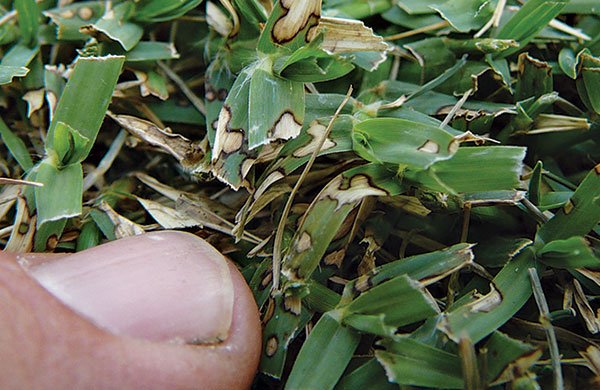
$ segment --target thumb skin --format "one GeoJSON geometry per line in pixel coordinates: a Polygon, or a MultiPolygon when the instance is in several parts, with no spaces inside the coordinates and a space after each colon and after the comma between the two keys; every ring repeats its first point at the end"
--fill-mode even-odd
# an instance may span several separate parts
{"type": "Polygon", "coordinates": [[[158,232],[127,238],[71,255],[28,254],[20,255],[0,252],[0,389],[49,389],[248,389],[257,370],[261,345],[261,330],[259,314],[251,292],[238,270],[206,242],[190,234],[178,232],[158,232]]]}

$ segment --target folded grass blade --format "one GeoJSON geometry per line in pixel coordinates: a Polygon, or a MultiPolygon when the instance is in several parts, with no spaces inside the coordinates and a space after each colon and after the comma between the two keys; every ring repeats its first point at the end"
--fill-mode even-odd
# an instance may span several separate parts
{"type": "Polygon", "coordinates": [[[389,380],[400,385],[406,385],[450,389],[463,389],[463,382],[460,358],[456,355],[409,338],[403,337],[395,340],[384,340],[379,343],[386,350],[376,350],[375,355],[380,364],[384,367],[389,380]]]}

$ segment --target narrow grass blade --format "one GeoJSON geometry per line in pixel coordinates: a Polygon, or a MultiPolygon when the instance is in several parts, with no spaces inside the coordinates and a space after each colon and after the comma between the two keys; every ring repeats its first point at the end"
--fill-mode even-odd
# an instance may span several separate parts
{"type": "Polygon", "coordinates": [[[600,114],[600,90],[596,87],[600,82],[600,58],[586,53],[581,54],[581,61],[579,69],[579,73],[581,74],[581,79],[578,79],[578,88],[582,83],[587,94],[587,100],[591,106],[591,107],[596,113],[600,114]]]}
{"type": "Polygon", "coordinates": [[[80,28],[96,22],[104,14],[105,6],[104,2],[100,1],[81,1],[56,8],[50,9],[43,12],[44,16],[49,17],[56,26],[56,36],[58,40],[73,41],[84,41],[90,37],[80,31],[80,28]]]}
{"type": "Polygon", "coordinates": [[[136,3],[134,19],[141,22],[161,22],[177,18],[185,14],[185,13],[201,4],[203,0],[147,0],[136,3]]]}
{"type": "Polygon", "coordinates": [[[365,196],[380,196],[395,195],[403,190],[403,185],[395,179],[394,174],[381,165],[369,164],[349,170],[333,179],[320,193],[303,216],[303,222],[294,236],[290,250],[284,259],[282,272],[291,280],[303,280],[309,277],[318,265],[328,246],[346,217],[365,196]]]}
{"type": "Polygon", "coordinates": [[[13,78],[18,77],[23,77],[27,75],[29,71],[28,67],[21,66],[17,66],[1,65],[0,63],[0,85],[4,84],[8,84],[12,82],[13,78]]]}
{"type": "Polygon", "coordinates": [[[94,24],[87,25],[83,28],[86,33],[97,36],[102,34],[117,42],[127,51],[131,50],[141,40],[143,33],[143,27],[130,21],[130,19],[134,13],[136,7],[130,2],[126,2],[115,5],[98,20],[94,24]]]}
{"type": "Polygon", "coordinates": [[[24,171],[30,170],[33,166],[33,162],[27,148],[22,140],[12,132],[0,117],[0,137],[5,145],[24,171]]]}
{"type": "Polygon", "coordinates": [[[361,293],[388,280],[402,275],[406,275],[412,279],[420,281],[423,285],[427,285],[443,278],[469,264],[473,261],[473,253],[471,249],[472,245],[462,243],[442,250],[414,256],[394,261],[376,268],[371,272],[350,281],[346,284],[343,294],[342,304],[347,304],[361,293]]]}
{"type": "Polygon", "coordinates": [[[600,219],[600,165],[596,165],[588,174],[577,188],[573,195],[560,210],[557,211],[553,218],[542,226],[538,231],[536,238],[543,244],[555,240],[563,240],[575,236],[588,234],[597,224],[600,219]]]}
{"type": "Polygon", "coordinates": [[[485,359],[486,374],[485,383],[490,385],[504,382],[508,380],[507,376],[511,376],[514,365],[517,360],[535,353],[539,352],[540,349],[510,337],[502,332],[495,331],[486,341],[481,350],[486,352],[480,354],[479,359],[482,364],[485,359]]]}
{"type": "Polygon", "coordinates": [[[527,98],[533,97],[537,98],[553,91],[553,87],[552,66],[544,62],[531,57],[528,53],[521,53],[518,58],[518,80],[515,89],[515,97],[518,102],[527,98]]]}
{"type": "MultiPolygon", "coordinates": [[[[501,30],[497,33],[496,38],[503,39],[515,39],[522,47],[528,43],[553,19],[558,15],[569,0],[530,0],[523,5],[517,13],[512,16],[510,20],[503,25],[501,30]]],[[[519,50],[519,48],[514,48],[499,54],[504,57],[509,55],[519,50]]]]}
{"type": "Polygon", "coordinates": [[[257,157],[256,153],[248,151],[247,140],[249,125],[249,96],[252,76],[255,64],[243,69],[235,81],[220,111],[216,131],[214,144],[212,146],[212,157],[213,171],[217,177],[235,189],[237,189],[244,184],[244,180],[257,157]]]}
{"type": "Polygon", "coordinates": [[[440,310],[432,297],[423,289],[422,285],[406,275],[401,275],[370,289],[363,293],[342,309],[343,314],[342,323],[364,332],[392,338],[397,328],[409,324],[420,321],[439,314],[440,310]],[[405,304],[410,301],[409,305],[405,304]]]}
{"type": "Polygon", "coordinates": [[[458,193],[479,192],[505,190],[519,188],[522,165],[526,149],[522,147],[500,146],[490,147],[460,147],[452,159],[437,162],[427,170],[417,170],[407,169],[403,174],[405,179],[409,180],[417,185],[441,192],[458,193]],[[478,164],[472,164],[475,160],[478,164]]]}
{"type": "Polygon", "coordinates": [[[37,166],[35,180],[45,184],[43,187],[36,188],[35,193],[37,214],[38,216],[38,226],[46,222],[73,217],[81,214],[82,208],[82,189],[83,173],[81,164],[72,164],[60,169],[47,160],[45,160],[37,166]]]}
{"type": "Polygon", "coordinates": [[[579,268],[587,268],[596,269],[600,268],[600,259],[594,253],[586,239],[580,236],[574,236],[564,240],[554,240],[543,246],[537,253],[539,260],[549,266],[556,268],[570,269],[579,268]]]}
{"type": "Polygon", "coordinates": [[[298,49],[306,43],[308,31],[317,25],[321,14],[321,0],[306,0],[302,1],[284,0],[280,0],[275,3],[264,28],[260,36],[257,47],[259,51],[268,54],[276,52],[282,49],[291,53],[298,49]]]}
{"type": "Polygon", "coordinates": [[[288,350],[289,344],[297,335],[308,322],[313,315],[300,305],[300,301],[293,297],[284,297],[279,293],[268,305],[274,305],[267,308],[266,323],[263,329],[263,344],[262,353],[259,370],[268,375],[276,378],[280,378],[283,372],[288,350]]]}
{"type": "Polygon", "coordinates": [[[100,52],[101,54],[124,55],[125,57],[125,61],[129,63],[154,61],[159,60],[169,60],[179,58],[179,54],[172,43],[149,41],[140,41],[131,50],[125,51],[119,44],[112,42],[103,43],[100,52]]]}
{"type": "Polygon", "coordinates": [[[400,385],[407,385],[449,389],[463,389],[463,382],[460,358],[456,355],[433,347],[415,340],[403,337],[395,340],[384,340],[379,343],[386,350],[376,350],[375,355],[380,364],[384,367],[389,380],[400,385]]]}
{"type": "Polygon", "coordinates": [[[67,127],[72,130],[74,134],[78,134],[89,141],[75,146],[69,151],[70,155],[69,159],[65,161],[59,160],[54,163],[67,165],[71,163],[79,162],[86,158],[95,140],[103,120],[124,61],[124,57],[118,56],[108,56],[106,57],[80,57],[77,61],[73,72],[62,94],[49,128],[45,147],[48,155],[54,158],[58,157],[54,143],[56,139],[55,134],[59,122],[63,124],[59,128],[67,127]],[[88,88],[89,80],[97,80],[97,88],[88,88]]]}
{"type": "Polygon", "coordinates": [[[349,362],[360,340],[360,335],[355,331],[341,325],[338,319],[332,313],[325,313],[312,330],[302,347],[286,383],[285,390],[313,389],[328,390],[333,388],[341,376],[349,362]]]}
{"type": "Polygon", "coordinates": [[[534,250],[530,247],[526,247],[502,269],[490,283],[490,292],[483,296],[479,295],[473,298],[469,298],[467,302],[458,301],[455,307],[451,307],[447,313],[443,313],[440,328],[447,336],[455,342],[459,342],[460,337],[469,337],[475,344],[494,331],[511,318],[525,303],[531,295],[532,291],[527,269],[534,266],[534,250]]]}
{"type": "Polygon", "coordinates": [[[206,123],[209,145],[214,146],[219,114],[235,80],[232,74],[224,65],[221,60],[217,59],[210,64],[206,72],[205,81],[205,91],[206,119],[206,123]]]}
{"type": "Polygon", "coordinates": [[[248,119],[249,124],[248,131],[248,149],[254,149],[259,146],[278,140],[286,140],[295,138],[300,132],[304,119],[304,84],[300,82],[289,81],[273,75],[270,71],[258,67],[253,71],[249,94],[248,119]]]}
{"type": "MultiPolygon", "coordinates": [[[[39,51],[39,47],[35,47],[31,48],[23,44],[20,43],[15,45],[7,52],[3,56],[0,62],[0,66],[13,67],[27,67],[38,53],[39,51]]],[[[5,69],[9,70],[16,71],[15,69],[7,68],[5,69]]]]}
{"type": "Polygon", "coordinates": [[[431,7],[439,13],[441,17],[448,21],[453,28],[461,32],[466,32],[481,28],[492,16],[495,7],[489,2],[465,0],[460,0],[456,1],[448,1],[438,5],[434,3],[431,7]]]}
{"type": "Polygon", "coordinates": [[[15,0],[14,5],[17,12],[17,16],[21,35],[21,42],[31,48],[37,46],[37,36],[40,23],[40,12],[37,4],[35,0],[15,0]]]}
{"type": "Polygon", "coordinates": [[[397,385],[390,383],[387,378],[384,370],[380,364],[375,358],[371,358],[365,363],[351,372],[343,376],[335,387],[335,390],[362,390],[366,389],[375,390],[397,390],[397,385]]]}
{"type": "Polygon", "coordinates": [[[368,161],[382,163],[393,163],[401,166],[427,168],[438,161],[450,159],[458,149],[458,143],[452,135],[436,126],[395,118],[377,118],[363,121],[356,124],[352,132],[353,148],[359,155],[368,161]]]}

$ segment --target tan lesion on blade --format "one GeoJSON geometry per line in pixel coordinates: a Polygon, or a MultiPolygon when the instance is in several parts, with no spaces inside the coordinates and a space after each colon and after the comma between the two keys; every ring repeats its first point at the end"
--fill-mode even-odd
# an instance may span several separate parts
{"type": "Polygon", "coordinates": [[[307,232],[306,231],[301,234],[301,235],[296,245],[296,251],[298,252],[302,252],[308,250],[312,247],[312,239],[311,235],[307,232]]]}
{"type": "Polygon", "coordinates": [[[247,159],[243,160],[241,167],[241,172],[242,178],[246,177],[246,176],[255,162],[257,160],[250,158],[245,158],[247,159]]]}
{"type": "Polygon", "coordinates": [[[257,189],[253,196],[254,201],[255,200],[261,197],[266,190],[274,183],[278,181],[283,178],[284,178],[284,174],[282,172],[278,171],[273,171],[275,172],[270,173],[267,177],[260,185],[257,189]]]}
{"type": "Polygon", "coordinates": [[[341,175],[333,179],[327,187],[321,194],[320,199],[328,198],[337,202],[336,211],[345,204],[353,204],[368,196],[384,196],[389,195],[387,191],[374,185],[371,181],[370,177],[364,174],[356,174],[349,179],[341,177],[341,175]]]}
{"type": "Polygon", "coordinates": [[[484,295],[477,293],[473,294],[476,300],[469,305],[472,313],[484,312],[485,313],[489,312],[502,303],[503,298],[501,292],[495,287],[494,283],[490,283],[490,292],[484,295]]]}
{"type": "Polygon", "coordinates": [[[573,199],[569,199],[565,204],[563,207],[563,212],[567,215],[571,213],[575,207],[575,205],[572,200],[573,199]]]}
{"type": "Polygon", "coordinates": [[[440,152],[440,146],[437,142],[430,140],[428,140],[416,150],[426,153],[432,154],[436,154],[440,152]]]}
{"type": "Polygon", "coordinates": [[[274,139],[281,139],[286,140],[291,139],[297,137],[300,133],[302,126],[302,124],[298,122],[292,113],[286,110],[279,118],[276,122],[273,128],[268,133],[269,138],[274,139]]]}
{"type": "Polygon", "coordinates": [[[274,356],[277,351],[279,343],[277,337],[278,336],[272,335],[267,341],[265,348],[265,353],[267,357],[271,357],[274,356]]]}
{"type": "Polygon", "coordinates": [[[291,296],[287,296],[283,298],[284,308],[285,311],[290,313],[298,317],[301,313],[301,299],[297,297],[291,296]]]}
{"type": "MultiPolygon", "coordinates": [[[[311,137],[310,142],[299,148],[295,150],[292,154],[292,156],[298,158],[306,156],[312,154],[319,144],[320,138],[326,130],[326,126],[322,124],[315,120],[308,126],[307,132],[311,137]]],[[[328,138],[324,142],[321,151],[324,151],[332,148],[336,146],[337,144],[328,138]]]]}
{"type": "Polygon", "coordinates": [[[152,122],[128,115],[118,115],[108,112],[107,115],[117,122],[121,126],[133,135],[154,146],[161,148],[176,158],[181,163],[186,166],[192,166],[205,155],[199,147],[188,139],[179,134],[175,133],[168,127],[163,129],[157,126],[152,122]]]}
{"type": "Polygon", "coordinates": [[[284,44],[293,40],[307,25],[312,18],[319,20],[321,11],[321,0],[281,0],[281,6],[285,13],[275,23],[271,33],[273,41],[279,44],[284,44]]]}
{"type": "Polygon", "coordinates": [[[232,117],[230,106],[224,105],[220,111],[217,126],[212,158],[213,162],[219,158],[222,153],[229,154],[241,150],[244,140],[244,133],[242,129],[231,129],[229,125],[232,117]]]}
{"type": "Polygon", "coordinates": [[[309,41],[313,39],[322,32],[324,33],[323,41],[321,47],[326,51],[330,53],[342,53],[366,51],[388,52],[392,49],[381,36],[376,35],[370,27],[365,26],[362,21],[338,18],[322,17],[319,21],[318,25],[310,29],[307,37],[309,41]]]}

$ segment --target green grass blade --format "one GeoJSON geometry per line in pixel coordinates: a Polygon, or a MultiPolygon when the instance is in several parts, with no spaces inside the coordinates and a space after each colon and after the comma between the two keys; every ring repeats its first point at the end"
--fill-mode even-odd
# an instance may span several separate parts
{"type": "Polygon", "coordinates": [[[139,1],[136,5],[134,16],[135,20],[143,22],[161,22],[177,18],[202,3],[202,0],[147,0],[143,1],[139,1]]]}
{"type": "Polygon", "coordinates": [[[116,5],[101,18],[91,25],[85,28],[93,35],[103,34],[111,39],[118,42],[126,51],[133,49],[143,36],[143,30],[142,26],[129,21],[134,12],[134,4],[130,2],[124,2],[116,5]]]}
{"type": "Polygon", "coordinates": [[[298,1],[280,0],[276,2],[258,41],[257,49],[265,54],[269,54],[284,50],[290,53],[302,47],[306,42],[306,37],[309,30],[317,25],[321,14],[321,0],[310,0],[298,1]]]}
{"type": "Polygon", "coordinates": [[[255,151],[251,153],[248,149],[247,140],[249,125],[249,98],[252,75],[256,64],[252,64],[242,70],[236,79],[219,113],[214,142],[212,146],[212,157],[213,171],[216,176],[236,190],[244,184],[244,180],[257,156],[255,151]]]}
{"type": "Polygon", "coordinates": [[[53,117],[48,133],[46,147],[47,155],[58,157],[54,139],[62,139],[55,137],[56,127],[62,128],[66,126],[89,141],[73,145],[70,159],[61,163],[66,164],[79,162],[86,158],[92,147],[102,123],[125,58],[121,56],[108,56],[106,57],[80,57],[77,61],[73,72],[62,94],[53,117]],[[96,88],[89,88],[89,80],[95,80],[96,88]]]}
{"type": "Polygon", "coordinates": [[[436,191],[454,193],[481,192],[514,189],[520,186],[520,176],[526,149],[522,147],[502,146],[490,147],[461,147],[450,160],[440,161],[433,165],[427,170],[417,170],[407,169],[404,173],[404,178],[416,184],[436,191]],[[472,163],[477,160],[477,164],[472,163]]]}
{"type": "Polygon", "coordinates": [[[463,389],[461,362],[458,356],[408,338],[401,338],[394,341],[390,340],[385,340],[379,343],[386,349],[376,351],[375,355],[379,363],[383,366],[390,381],[402,385],[422,386],[443,389],[463,389]]]}
{"type": "Polygon", "coordinates": [[[420,284],[406,275],[401,275],[368,290],[360,295],[345,307],[341,309],[344,314],[341,322],[363,332],[382,336],[393,337],[397,328],[402,326],[420,321],[434,316],[441,312],[432,296],[427,293],[420,284]]]}
{"type": "MultiPolygon", "coordinates": [[[[483,347],[486,351],[486,378],[483,379],[489,384],[498,378],[505,369],[510,369],[509,364],[514,362],[518,359],[522,357],[530,354],[536,350],[534,346],[512,338],[507,335],[500,332],[496,331],[487,339],[483,347]]],[[[480,360],[482,359],[480,354],[480,360]]]]}
{"type": "Polygon", "coordinates": [[[119,44],[112,42],[107,42],[102,45],[101,53],[106,54],[121,55],[125,55],[125,61],[129,63],[136,62],[146,62],[160,60],[167,60],[179,58],[179,54],[176,50],[172,43],[149,41],[139,41],[131,50],[125,51],[119,44]]]}
{"type": "MultiPolygon", "coordinates": [[[[27,67],[39,51],[39,47],[35,47],[31,48],[23,44],[19,43],[11,48],[8,52],[5,53],[0,62],[0,66],[13,67],[27,67]]],[[[8,68],[7,70],[15,71],[15,69],[8,68]]]]}
{"type": "Polygon", "coordinates": [[[588,242],[582,236],[574,236],[564,240],[555,240],[550,242],[537,252],[538,257],[540,261],[549,266],[556,268],[570,269],[579,268],[589,268],[596,269],[600,268],[600,259],[594,253],[588,242]]]}
{"type": "MultiPolygon", "coordinates": [[[[551,20],[558,16],[563,8],[570,0],[528,0],[520,9],[502,28],[495,37],[501,39],[513,39],[518,42],[522,48],[533,39],[551,20]]],[[[514,53],[521,48],[513,48],[499,54],[504,57],[514,53]]]]}
{"type": "Polygon", "coordinates": [[[350,281],[346,285],[344,289],[342,303],[346,305],[361,293],[388,280],[402,275],[406,275],[412,279],[420,281],[425,285],[445,277],[454,272],[469,264],[473,261],[473,253],[471,249],[472,245],[462,243],[442,250],[414,256],[394,261],[376,268],[371,272],[350,281]]]}
{"type": "Polygon", "coordinates": [[[104,2],[100,1],[82,1],[44,11],[43,14],[51,19],[56,26],[56,36],[59,40],[72,41],[86,41],[90,37],[80,31],[80,28],[95,23],[104,13],[104,2]]]}
{"type": "Polygon", "coordinates": [[[303,329],[312,316],[300,303],[300,301],[292,297],[284,297],[279,293],[270,304],[274,305],[274,309],[263,329],[263,344],[262,353],[259,370],[268,375],[277,378],[281,378],[283,372],[289,345],[301,329],[303,329]],[[300,305],[300,307],[291,310],[291,300],[300,305]]]}
{"type": "Polygon", "coordinates": [[[440,327],[449,338],[458,343],[461,337],[467,337],[476,343],[497,329],[512,317],[522,307],[532,294],[528,271],[529,268],[534,266],[534,252],[531,247],[527,247],[508,263],[494,278],[491,283],[491,290],[488,294],[471,299],[466,302],[457,302],[456,307],[450,307],[449,312],[441,314],[443,323],[440,327]]]}
{"type": "Polygon", "coordinates": [[[254,149],[259,146],[278,140],[286,140],[295,138],[300,132],[304,119],[304,84],[283,79],[274,75],[269,71],[256,67],[252,75],[249,95],[248,114],[249,125],[248,132],[248,149],[254,149]]]}
{"type": "Polygon", "coordinates": [[[495,8],[488,2],[465,0],[446,1],[448,2],[437,5],[430,6],[439,13],[441,17],[448,21],[453,28],[461,32],[466,32],[481,28],[493,14],[495,8]]]}
{"type": "Polygon", "coordinates": [[[29,153],[23,141],[10,130],[0,116],[0,137],[12,155],[19,164],[24,171],[27,171],[33,168],[33,162],[29,153]]]}
{"type": "Polygon", "coordinates": [[[284,260],[282,271],[284,275],[292,280],[302,280],[308,278],[318,265],[328,246],[346,217],[358,204],[365,197],[391,195],[400,193],[404,188],[395,178],[394,174],[381,165],[369,164],[349,170],[333,179],[320,193],[306,212],[301,225],[294,236],[290,250],[284,260]]]}
{"type": "Polygon", "coordinates": [[[286,384],[285,389],[290,390],[316,389],[325,390],[333,389],[349,362],[360,340],[360,334],[342,325],[332,313],[327,313],[322,316],[313,329],[301,349],[286,384]]]}
{"type": "Polygon", "coordinates": [[[23,77],[27,75],[29,71],[28,67],[20,66],[16,66],[0,65],[0,85],[12,83],[14,77],[23,77]]]}
{"type": "Polygon", "coordinates": [[[53,163],[48,160],[44,160],[37,168],[35,179],[45,185],[35,189],[36,206],[38,218],[37,222],[39,226],[45,222],[54,221],[80,215],[82,210],[82,178],[83,173],[81,164],[77,163],[58,169],[53,163]]]}
{"type": "Polygon", "coordinates": [[[563,240],[575,236],[588,234],[597,224],[600,219],[600,165],[596,165],[588,174],[578,187],[573,195],[562,208],[557,211],[553,218],[543,225],[539,230],[536,237],[536,241],[541,241],[541,243],[548,243],[554,240],[563,240]]]}
{"type": "Polygon", "coordinates": [[[396,390],[398,389],[397,385],[390,383],[387,378],[384,370],[375,358],[372,358],[362,365],[348,374],[341,378],[334,390],[362,390],[366,389],[373,390],[396,390]]]}
{"type": "Polygon", "coordinates": [[[21,35],[21,42],[31,48],[35,47],[37,44],[37,36],[40,23],[40,12],[35,0],[15,0],[14,5],[17,12],[17,16],[21,35]]]}
{"type": "Polygon", "coordinates": [[[591,106],[596,113],[600,114],[600,89],[596,87],[600,82],[600,58],[586,53],[581,54],[581,65],[579,69],[582,79],[577,81],[584,84],[587,94],[587,98],[591,106]]]}
{"type": "Polygon", "coordinates": [[[427,168],[439,161],[450,159],[458,149],[458,143],[451,134],[438,127],[423,123],[393,118],[377,118],[363,121],[356,124],[352,130],[353,149],[363,158],[372,162],[397,164],[401,166],[427,168]]]}

